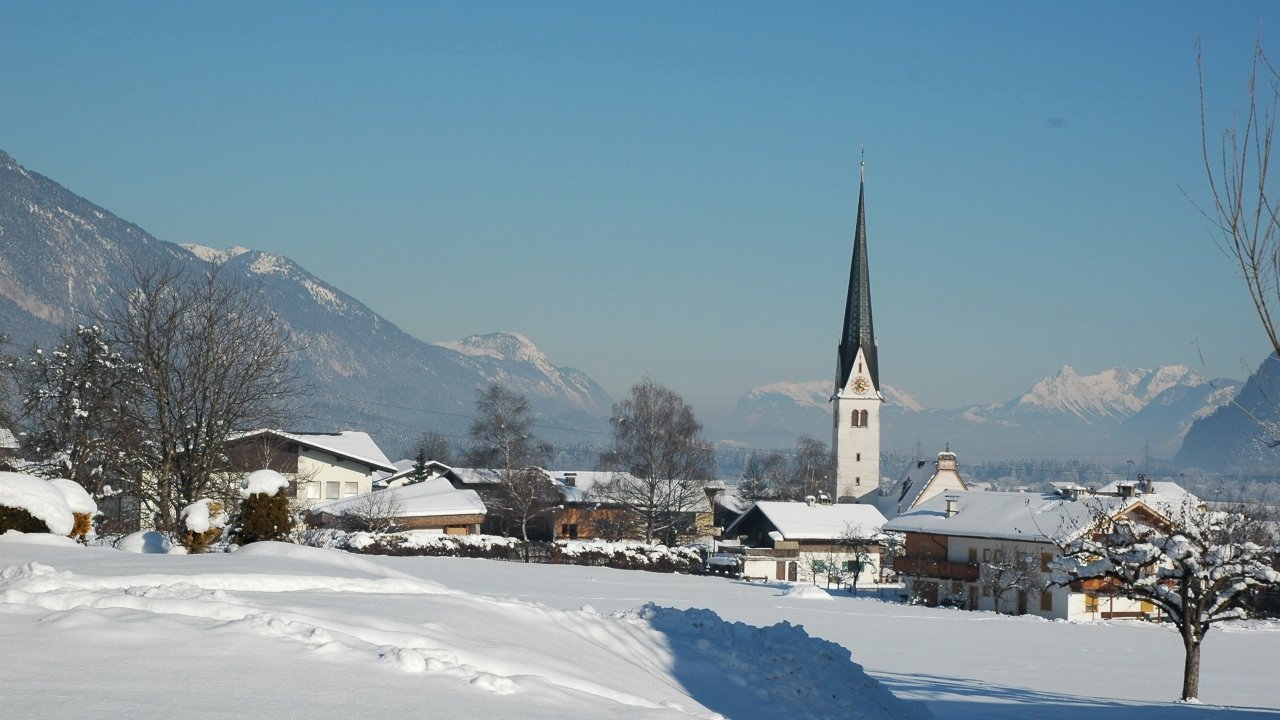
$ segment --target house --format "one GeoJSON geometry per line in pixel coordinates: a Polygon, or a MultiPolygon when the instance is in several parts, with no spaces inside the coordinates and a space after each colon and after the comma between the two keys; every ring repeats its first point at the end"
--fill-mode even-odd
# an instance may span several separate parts
{"type": "Polygon", "coordinates": [[[893,518],[940,494],[966,491],[971,489],[958,471],[956,454],[948,449],[939,453],[935,461],[917,460],[910,465],[893,485],[882,486],[877,494],[868,499],[887,518],[893,518]]]}
{"type": "Polygon", "coordinates": [[[840,576],[856,573],[858,587],[879,583],[883,546],[879,539],[880,531],[887,519],[870,504],[760,501],[755,503],[724,531],[725,538],[740,543],[740,549],[729,549],[742,555],[744,577],[794,581],[805,575],[814,576],[822,567],[837,566],[837,571],[826,574],[840,576]]]}
{"type": "MultiPolygon", "coordinates": [[[[562,497],[552,524],[555,539],[642,539],[642,530],[634,512],[619,504],[608,499],[602,489],[611,482],[634,483],[639,481],[628,473],[609,471],[548,471],[562,497]]],[[[686,541],[717,537],[721,528],[716,523],[717,498],[726,490],[724,484],[717,481],[704,483],[702,492],[677,520],[679,540],[686,541]]]]}
{"type": "Polygon", "coordinates": [[[0,463],[4,463],[5,460],[17,458],[20,448],[20,443],[12,431],[6,428],[0,426],[0,463]]]}
{"type": "Polygon", "coordinates": [[[394,473],[398,470],[366,432],[346,431],[334,433],[302,433],[263,429],[235,434],[228,443],[229,471],[240,473],[266,468],[279,472],[290,479],[289,496],[297,499],[300,505],[308,507],[325,500],[335,500],[371,492],[375,473],[394,473]]]}
{"type": "Polygon", "coordinates": [[[1050,586],[1052,565],[1065,544],[1097,529],[1099,522],[1123,517],[1150,524],[1169,524],[1168,515],[1134,496],[1092,494],[1073,487],[1052,493],[959,492],[936,496],[884,524],[884,531],[904,534],[904,554],[893,559],[893,569],[917,599],[928,605],[955,605],[969,609],[1038,615],[1052,619],[1100,619],[1148,615],[1155,611],[1151,605],[1116,596],[1105,583],[1074,583],[1069,586],[1050,586]]]}
{"type": "Polygon", "coordinates": [[[399,486],[356,496],[322,502],[313,506],[308,514],[308,523],[322,527],[342,527],[374,520],[390,520],[401,530],[422,530],[453,535],[478,534],[485,520],[487,510],[479,495],[473,490],[457,490],[445,477],[436,477],[430,480],[399,486]]]}

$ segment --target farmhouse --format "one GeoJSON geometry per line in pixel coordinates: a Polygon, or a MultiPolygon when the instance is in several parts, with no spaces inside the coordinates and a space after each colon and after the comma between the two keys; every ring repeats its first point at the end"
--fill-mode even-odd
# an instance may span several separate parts
{"type": "Polygon", "coordinates": [[[1156,510],[1137,496],[1092,494],[1077,488],[1066,488],[1054,493],[960,492],[937,496],[885,524],[884,531],[904,533],[904,554],[893,559],[893,569],[920,601],[930,605],[955,605],[963,608],[1021,614],[1030,613],[1053,619],[1100,619],[1149,615],[1155,609],[1149,605],[1116,596],[1102,583],[1051,586],[1051,567],[1062,546],[1086,533],[1095,532],[1109,520],[1123,517],[1151,524],[1170,522],[1162,501],[1156,510]]]}
{"type": "Polygon", "coordinates": [[[957,455],[949,450],[939,453],[935,461],[917,460],[906,469],[896,483],[880,487],[879,493],[867,499],[887,518],[893,518],[940,494],[964,491],[971,489],[958,472],[957,455]]]}
{"type": "Polygon", "coordinates": [[[861,586],[873,585],[879,581],[883,548],[880,531],[887,519],[872,505],[846,503],[832,504],[761,501],[755,503],[725,530],[725,538],[740,543],[744,577],[796,581],[803,575],[819,574],[861,586]]]}

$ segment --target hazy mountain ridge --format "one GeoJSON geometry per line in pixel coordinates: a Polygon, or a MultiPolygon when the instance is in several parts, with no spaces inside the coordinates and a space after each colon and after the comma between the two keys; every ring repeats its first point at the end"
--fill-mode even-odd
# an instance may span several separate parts
{"type": "MultiPolygon", "coordinates": [[[[1152,369],[1113,368],[1084,376],[1068,365],[1046,377],[1024,393],[1007,402],[956,409],[925,409],[907,393],[886,384],[882,414],[882,448],[911,453],[918,445],[926,454],[950,444],[955,450],[994,455],[1044,454],[1085,455],[1126,452],[1139,453],[1149,447],[1156,456],[1173,457],[1194,421],[1209,414],[1231,399],[1241,384],[1232,380],[1208,381],[1185,366],[1165,366],[1152,369]]],[[[726,436],[770,447],[789,447],[801,431],[825,440],[830,433],[830,381],[762,385],[743,396],[724,426],[726,436]]]]}
{"type": "Polygon", "coordinates": [[[484,337],[492,347],[520,347],[520,352],[479,357],[456,350],[481,342],[473,337],[459,343],[434,345],[409,336],[362,303],[283,256],[239,247],[218,249],[197,245],[181,246],[158,239],[44,177],[23,168],[8,155],[0,151],[0,325],[12,340],[11,351],[22,352],[34,344],[48,344],[63,327],[107,309],[115,288],[131,286],[131,268],[169,262],[189,271],[203,268],[207,262],[222,263],[224,273],[256,282],[300,351],[300,370],[313,391],[306,397],[309,413],[299,424],[311,430],[366,429],[380,438],[391,454],[428,429],[463,437],[477,387],[497,381],[528,395],[535,408],[547,420],[570,418],[594,427],[590,420],[611,406],[607,392],[579,370],[557,368],[526,338],[499,333],[484,337]]]}
{"type": "Polygon", "coordinates": [[[1230,401],[1197,418],[1191,426],[1176,458],[1179,466],[1232,471],[1274,473],[1280,459],[1280,447],[1273,447],[1272,443],[1280,442],[1280,358],[1273,354],[1264,360],[1239,391],[1230,401]]]}

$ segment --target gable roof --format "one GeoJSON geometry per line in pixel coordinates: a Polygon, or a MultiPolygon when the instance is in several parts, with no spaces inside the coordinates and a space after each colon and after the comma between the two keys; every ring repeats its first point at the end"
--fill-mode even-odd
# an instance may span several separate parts
{"type": "Polygon", "coordinates": [[[943,535],[1058,544],[1074,539],[1092,528],[1098,516],[1116,517],[1142,507],[1159,518],[1164,516],[1139,500],[1108,496],[1089,496],[1074,500],[1050,493],[984,492],[971,491],[948,493],[932,498],[885,524],[883,530],[897,532],[913,532],[943,535]],[[958,511],[955,515],[947,516],[948,498],[956,499],[958,511]]]}
{"type": "Polygon", "coordinates": [[[367,465],[373,469],[393,473],[397,470],[370,436],[366,432],[348,430],[335,433],[299,433],[263,428],[233,435],[231,441],[236,442],[259,436],[269,435],[293,441],[301,445],[323,451],[341,458],[346,458],[367,465]]]}
{"type": "Polygon", "coordinates": [[[860,529],[868,536],[876,535],[887,521],[875,506],[865,504],[845,503],[827,505],[798,502],[758,501],[727,528],[724,534],[730,538],[734,529],[750,521],[750,518],[761,516],[781,534],[784,540],[831,540],[840,539],[851,529],[860,529]]]}
{"type": "Polygon", "coordinates": [[[394,498],[401,506],[395,517],[422,517],[485,514],[488,510],[475,490],[456,490],[446,477],[437,477],[420,483],[367,493],[315,505],[310,510],[315,513],[326,513],[339,516],[360,508],[371,500],[386,497],[394,498]]]}

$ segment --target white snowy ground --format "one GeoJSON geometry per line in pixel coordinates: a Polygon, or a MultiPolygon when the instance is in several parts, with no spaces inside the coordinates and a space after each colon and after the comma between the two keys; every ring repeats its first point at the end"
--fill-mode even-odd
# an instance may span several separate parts
{"type": "Polygon", "coordinates": [[[1152,718],[1231,720],[1280,716],[1280,625],[1213,629],[1205,643],[1201,706],[1176,705],[1182,654],[1177,634],[1139,623],[1074,624],[912,607],[803,589],[642,572],[445,558],[378,558],[272,543],[257,544],[225,555],[146,555],[71,546],[54,537],[0,536],[0,716],[7,718],[419,717],[544,718],[826,717],[884,719],[1023,718],[1093,720],[1152,718]]]}

